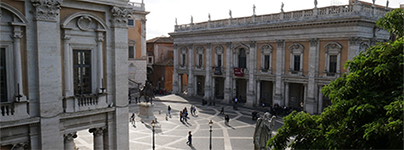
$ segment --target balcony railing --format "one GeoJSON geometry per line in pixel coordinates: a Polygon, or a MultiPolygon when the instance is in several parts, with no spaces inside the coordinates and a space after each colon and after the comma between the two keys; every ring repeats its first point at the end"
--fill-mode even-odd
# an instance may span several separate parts
{"type": "Polygon", "coordinates": [[[29,102],[23,101],[25,102],[12,102],[0,103],[0,110],[1,112],[0,117],[0,121],[8,121],[19,120],[27,118],[29,118],[28,109],[27,110],[29,102]]]}
{"type": "Polygon", "coordinates": [[[63,106],[64,112],[75,112],[87,110],[91,110],[108,107],[108,106],[106,98],[107,94],[95,94],[91,95],[82,95],[71,97],[65,98],[63,101],[63,106]]]}

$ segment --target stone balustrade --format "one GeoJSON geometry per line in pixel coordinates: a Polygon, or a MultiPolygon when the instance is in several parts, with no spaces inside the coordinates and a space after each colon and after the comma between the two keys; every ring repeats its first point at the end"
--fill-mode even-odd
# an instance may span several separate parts
{"type": "Polygon", "coordinates": [[[12,102],[0,103],[0,112],[1,110],[0,116],[0,120],[3,121],[8,121],[19,120],[29,118],[28,109],[27,110],[29,102],[23,101],[25,102],[12,102]]]}
{"type": "Polygon", "coordinates": [[[257,24],[271,24],[304,20],[316,19],[321,18],[328,18],[347,17],[355,15],[378,18],[383,17],[387,11],[386,9],[373,6],[358,4],[353,5],[349,5],[333,6],[303,10],[287,12],[283,12],[274,14],[259,15],[257,16],[255,15],[247,17],[233,18],[223,19],[197,23],[185,24],[179,25],[175,25],[175,32],[184,32],[194,30],[203,30],[225,28],[241,26],[257,24]]]}
{"type": "Polygon", "coordinates": [[[93,95],[77,96],[65,98],[63,101],[63,106],[64,112],[76,112],[80,111],[91,110],[108,107],[107,98],[106,100],[107,95],[105,94],[98,94],[100,95],[95,94],[93,95]]]}
{"type": "Polygon", "coordinates": [[[142,1],[142,3],[134,2],[129,2],[128,5],[132,6],[132,9],[135,10],[141,11],[145,11],[145,5],[142,1]]]}

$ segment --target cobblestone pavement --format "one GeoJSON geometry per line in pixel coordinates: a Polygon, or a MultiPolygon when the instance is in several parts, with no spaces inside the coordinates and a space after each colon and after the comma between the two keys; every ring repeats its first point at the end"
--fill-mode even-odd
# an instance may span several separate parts
{"type": "MultiPolygon", "coordinates": [[[[156,96],[156,100],[153,101],[155,105],[153,111],[158,123],[155,128],[155,149],[166,150],[183,150],[192,149],[205,150],[209,149],[210,140],[209,121],[213,120],[212,133],[212,150],[250,150],[254,149],[253,140],[253,135],[255,127],[255,122],[251,118],[251,113],[254,109],[240,106],[237,110],[233,110],[232,105],[228,104],[224,104],[217,102],[215,106],[201,106],[201,99],[181,96],[170,94],[172,95],[156,96]],[[186,106],[189,112],[191,105],[195,105],[197,109],[196,116],[189,115],[189,120],[185,123],[180,122],[179,117],[179,112],[186,106]],[[224,124],[224,115],[220,114],[221,107],[225,107],[225,114],[229,114],[230,118],[230,122],[229,126],[224,124]],[[192,131],[192,147],[186,144],[188,131],[192,131]],[[172,117],[166,117],[167,109],[168,104],[172,109],[171,113],[172,117]]],[[[129,134],[130,150],[147,150],[152,149],[152,130],[149,121],[142,121],[137,115],[139,110],[137,104],[132,103],[130,106],[130,113],[136,113],[136,120],[134,124],[130,124],[129,134]]],[[[92,136],[87,130],[77,132],[78,136],[75,140],[76,147],[80,150],[93,149],[92,140],[92,136]]],[[[282,124],[282,120],[277,118],[275,128],[278,129],[282,124]]],[[[254,108],[261,116],[265,111],[265,109],[259,108],[254,108]]]]}

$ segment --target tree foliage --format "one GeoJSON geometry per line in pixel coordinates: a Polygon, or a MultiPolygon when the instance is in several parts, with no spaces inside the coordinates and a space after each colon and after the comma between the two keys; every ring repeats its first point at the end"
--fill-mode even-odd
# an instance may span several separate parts
{"type": "Polygon", "coordinates": [[[276,149],[285,149],[287,146],[295,149],[403,149],[403,117],[404,119],[403,82],[404,57],[403,50],[403,24],[404,16],[403,10],[392,10],[383,18],[376,22],[378,26],[388,30],[391,33],[397,35],[397,40],[382,43],[378,43],[356,56],[345,64],[345,68],[349,67],[350,72],[335,80],[323,88],[322,92],[330,98],[332,104],[328,107],[319,115],[312,115],[302,112],[293,112],[284,118],[284,125],[279,129],[277,134],[268,141],[267,145],[276,149]]]}

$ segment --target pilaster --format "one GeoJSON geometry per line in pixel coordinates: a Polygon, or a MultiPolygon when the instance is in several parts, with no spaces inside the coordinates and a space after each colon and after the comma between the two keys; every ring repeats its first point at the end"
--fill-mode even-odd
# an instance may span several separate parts
{"type": "Polygon", "coordinates": [[[316,73],[318,72],[319,46],[319,39],[310,39],[309,56],[309,72],[308,83],[306,87],[305,85],[305,90],[307,90],[306,97],[305,105],[306,105],[305,109],[308,113],[312,114],[316,111],[314,111],[314,106],[316,105],[315,94],[315,84],[316,86],[315,79],[316,73]]]}
{"type": "Polygon", "coordinates": [[[173,89],[172,93],[177,94],[179,94],[179,76],[177,71],[178,67],[178,59],[179,61],[178,52],[178,46],[179,45],[175,44],[173,46],[174,63],[173,76],[173,89]]]}
{"type": "Polygon", "coordinates": [[[189,44],[188,55],[188,80],[187,78],[188,82],[187,86],[188,88],[188,95],[191,96],[195,95],[194,90],[194,85],[195,87],[194,83],[196,83],[194,79],[193,69],[194,63],[193,64],[194,58],[194,51],[193,47],[194,48],[193,44],[189,44]]]}
{"type": "Polygon", "coordinates": [[[349,40],[348,50],[348,54],[347,58],[348,60],[352,60],[354,56],[355,56],[357,51],[359,50],[360,46],[361,38],[359,37],[350,37],[349,40]]]}
{"type": "Polygon", "coordinates": [[[233,62],[231,58],[232,56],[231,51],[232,53],[232,44],[231,42],[227,42],[226,45],[226,60],[225,73],[226,71],[225,78],[224,97],[223,102],[226,103],[230,103],[232,98],[232,79],[231,69],[233,68],[232,63],[233,62]]]}
{"type": "Polygon", "coordinates": [[[275,95],[273,99],[274,104],[279,104],[283,103],[283,97],[282,92],[283,94],[282,81],[282,76],[284,68],[284,64],[285,46],[285,41],[283,40],[275,40],[277,41],[276,64],[276,78],[275,85],[276,83],[275,95]]]}
{"type": "Polygon", "coordinates": [[[206,71],[205,76],[205,80],[204,95],[204,99],[211,99],[212,97],[211,93],[212,83],[211,79],[212,81],[211,73],[212,67],[211,62],[212,62],[211,58],[213,57],[208,57],[212,55],[212,52],[211,43],[207,43],[206,48],[206,52],[204,53],[206,57],[206,62],[205,69],[206,71]]]}
{"type": "Polygon", "coordinates": [[[93,133],[93,149],[96,150],[104,150],[104,146],[103,135],[104,131],[103,133],[104,128],[93,128],[88,130],[90,131],[88,132],[93,133]]]}
{"type": "Polygon", "coordinates": [[[255,106],[253,105],[257,103],[255,92],[256,83],[254,73],[255,75],[256,69],[256,49],[257,45],[256,41],[251,41],[250,44],[249,57],[248,66],[249,70],[247,94],[247,99],[246,104],[249,106],[255,106]]]}

